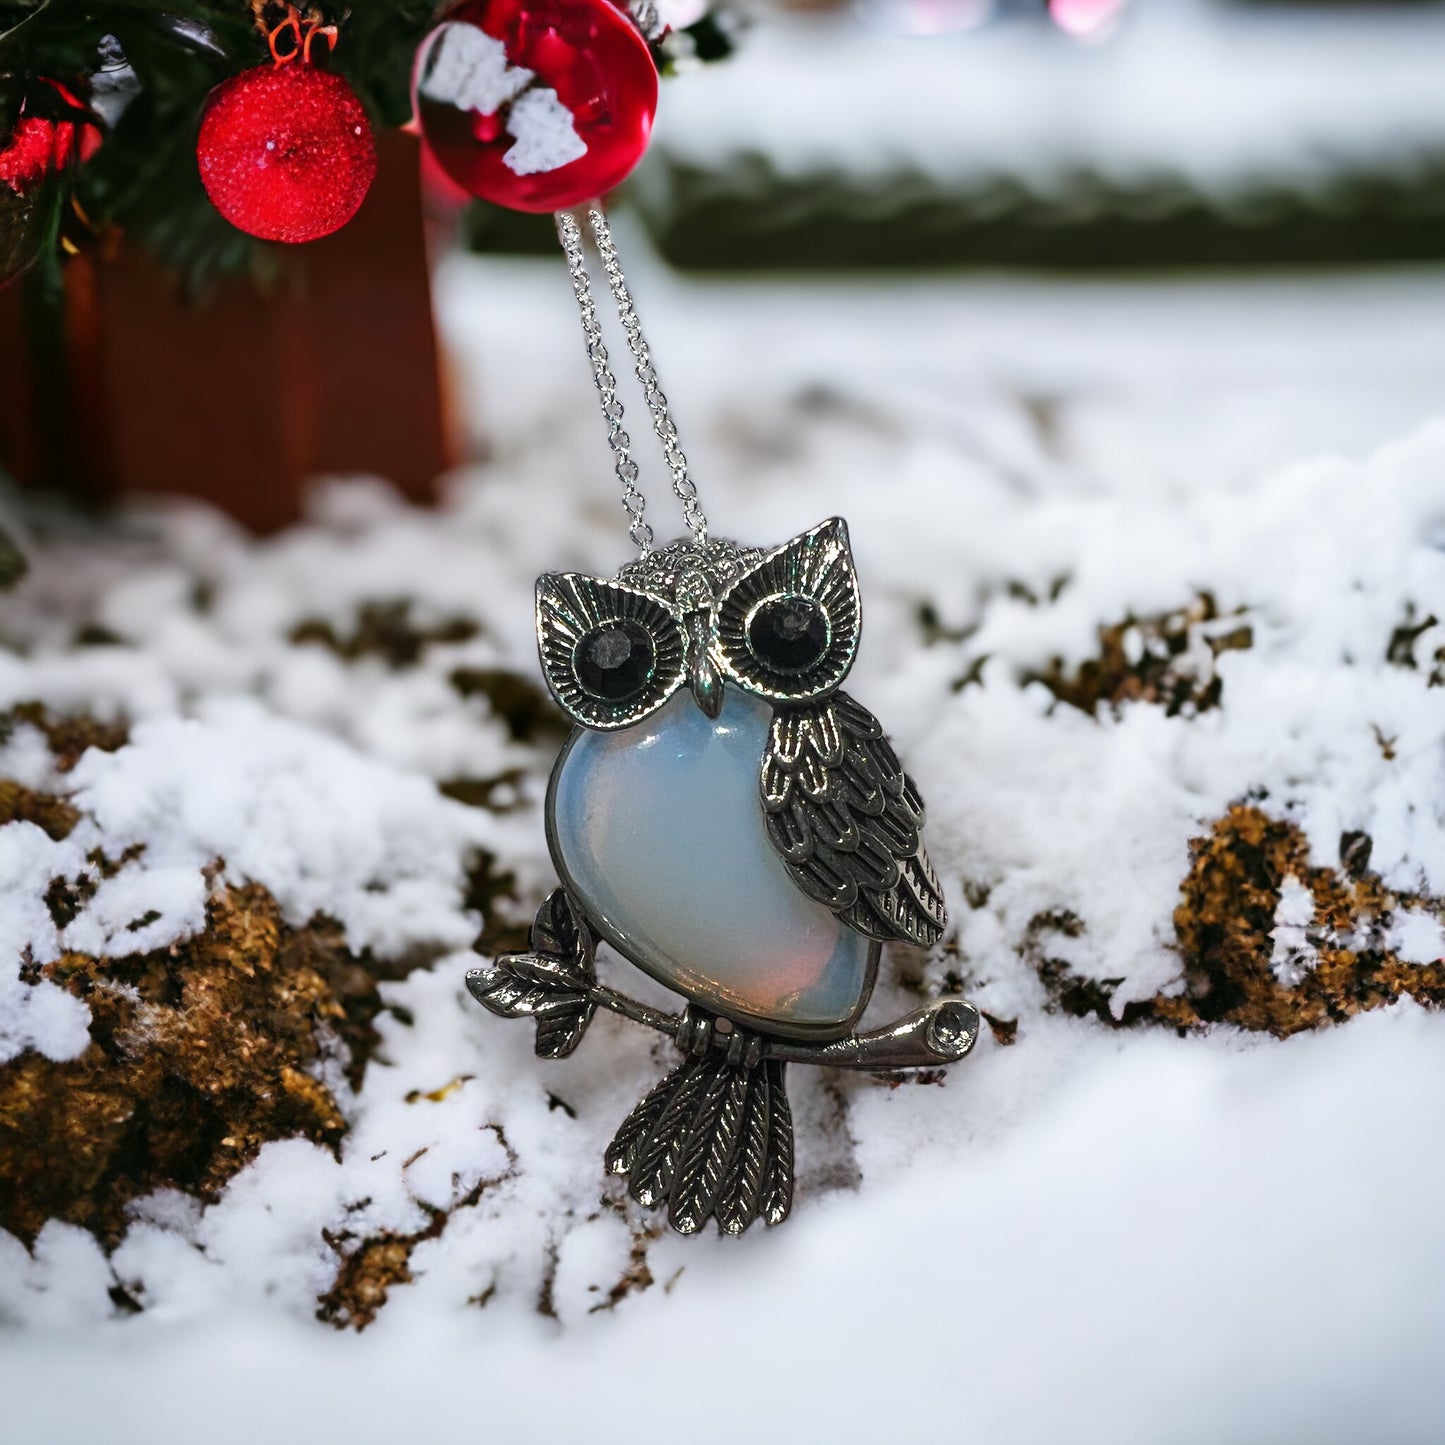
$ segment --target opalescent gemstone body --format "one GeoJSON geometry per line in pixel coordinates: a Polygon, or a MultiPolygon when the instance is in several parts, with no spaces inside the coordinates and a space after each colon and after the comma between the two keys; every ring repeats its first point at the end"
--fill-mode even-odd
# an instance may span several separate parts
{"type": "Polygon", "coordinates": [[[760,769],[772,715],[770,705],[729,687],[718,719],[709,720],[684,688],[642,724],[617,732],[577,731],[559,761],[549,797],[549,836],[558,870],[590,919],[620,952],[662,982],[700,1003],[790,1030],[841,1030],[851,1022],[867,990],[870,942],[797,888],[767,837],[759,791],[760,769]]]}

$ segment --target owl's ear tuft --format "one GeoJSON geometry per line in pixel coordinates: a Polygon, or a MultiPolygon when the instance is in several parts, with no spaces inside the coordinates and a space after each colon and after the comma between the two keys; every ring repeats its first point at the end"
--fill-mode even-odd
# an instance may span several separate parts
{"type": "Polygon", "coordinates": [[[851,562],[851,551],[847,521],[839,516],[832,516],[814,527],[792,539],[784,546],[791,547],[806,543],[819,544],[825,541],[836,543],[847,550],[851,562]]]}
{"type": "Polygon", "coordinates": [[[861,633],[861,605],[846,523],[835,516],[769,552],[730,587],[718,603],[716,647],[720,668],[744,689],[777,702],[808,702],[836,690],[850,670],[861,633]]]}
{"type": "Polygon", "coordinates": [[[573,721],[589,729],[614,730],[634,725],[662,705],[680,685],[685,675],[686,645],[677,622],[660,598],[615,582],[575,573],[551,573],[538,578],[536,590],[536,632],[543,674],[554,699],[573,721]]]}

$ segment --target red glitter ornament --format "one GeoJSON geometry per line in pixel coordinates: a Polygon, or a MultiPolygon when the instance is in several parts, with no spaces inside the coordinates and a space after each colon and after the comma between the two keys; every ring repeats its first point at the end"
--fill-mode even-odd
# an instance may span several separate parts
{"type": "Polygon", "coordinates": [[[376,151],[369,121],[353,90],[343,77],[312,66],[310,44],[319,33],[335,44],[335,28],[311,25],[303,39],[300,19],[293,7],[290,17],[270,35],[274,64],[258,66],[231,78],[211,92],[200,130],[196,151],[201,177],[212,204],[230,223],[258,239],[295,243],[315,240],[337,231],[351,219],[367,195],[376,171],[376,151]],[[282,33],[294,33],[295,47],[283,52],[277,46],[282,33]]]}
{"type": "Polygon", "coordinates": [[[53,97],[34,93],[22,103],[11,131],[0,147],[0,287],[7,285],[39,260],[53,236],[49,229],[53,191],[75,163],[88,160],[102,142],[99,129],[83,118],[89,113],[68,87],[50,78],[40,82],[58,95],[64,106],[57,107],[53,97]],[[65,119],[71,113],[79,119],[65,119]]]}
{"type": "MultiPolygon", "coordinates": [[[[49,117],[23,104],[8,140],[0,148],[0,182],[18,196],[24,196],[55,174],[64,170],[76,159],[87,160],[100,145],[100,133],[93,125],[49,117]]],[[[77,97],[65,86],[55,80],[45,79],[42,83],[54,91],[79,114],[83,109],[77,97]]]]}
{"type": "Polygon", "coordinates": [[[543,213],[596,199],[622,181],[637,165],[646,149],[657,104],[658,76],[648,45],[630,17],[609,0],[470,0],[451,12],[419,49],[415,77],[415,104],[421,134],[443,170],[468,193],[514,210],[543,213]]]}

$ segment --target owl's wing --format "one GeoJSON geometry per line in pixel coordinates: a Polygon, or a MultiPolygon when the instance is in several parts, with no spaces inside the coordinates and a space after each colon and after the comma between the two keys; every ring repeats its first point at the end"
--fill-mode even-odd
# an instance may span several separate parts
{"type": "Polygon", "coordinates": [[[866,936],[930,946],[940,937],[947,918],[941,887],[921,843],[925,807],[874,716],[842,692],[813,703],[776,709],[762,765],[761,790],[769,837],[799,888],[866,936]]]}

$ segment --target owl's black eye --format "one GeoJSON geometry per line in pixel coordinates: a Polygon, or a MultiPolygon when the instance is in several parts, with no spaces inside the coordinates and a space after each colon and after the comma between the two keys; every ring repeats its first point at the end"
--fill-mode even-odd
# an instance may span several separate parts
{"type": "Polygon", "coordinates": [[[754,656],[766,665],[781,672],[796,673],[807,671],[827,654],[832,636],[827,615],[818,602],[808,596],[784,594],[768,598],[755,608],[746,625],[747,646],[754,656]]]}
{"type": "Polygon", "coordinates": [[[624,620],[604,624],[587,633],[577,643],[573,659],[573,669],[582,688],[593,697],[611,702],[618,702],[633,696],[643,689],[652,677],[656,667],[656,647],[648,631],[636,622],[624,620]]]}

